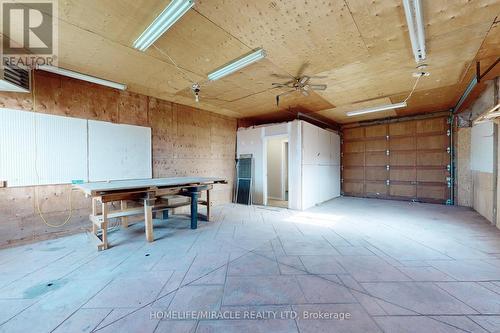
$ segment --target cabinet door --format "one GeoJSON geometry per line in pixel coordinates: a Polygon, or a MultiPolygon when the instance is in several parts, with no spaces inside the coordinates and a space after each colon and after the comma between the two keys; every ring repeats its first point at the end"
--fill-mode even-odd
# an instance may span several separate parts
{"type": "Polygon", "coordinates": [[[319,133],[319,128],[310,124],[304,122],[302,125],[303,130],[302,131],[302,136],[303,144],[302,148],[303,156],[303,164],[313,165],[318,163],[318,159],[319,133]]]}
{"type": "Polygon", "coordinates": [[[306,209],[311,207],[318,203],[320,199],[320,194],[321,190],[320,187],[320,179],[318,175],[317,165],[304,165],[303,168],[302,191],[302,209],[306,209]]]}
{"type": "Polygon", "coordinates": [[[330,165],[335,165],[339,166],[340,164],[340,149],[341,151],[340,142],[340,137],[338,134],[334,133],[330,133],[330,150],[331,156],[330,161],[330,165]]]}

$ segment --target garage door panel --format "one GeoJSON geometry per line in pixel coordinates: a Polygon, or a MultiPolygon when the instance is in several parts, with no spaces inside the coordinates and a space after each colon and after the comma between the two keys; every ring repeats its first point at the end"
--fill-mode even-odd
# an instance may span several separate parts
{"type": "Polygon", "coordinates": [[[387,149],[388,151],[388,143],[386,139],[382,140],[373,140],[365,142],[365,149],[367,152],[378,151],[382,151],[386,152],[387,149]]]}
{"type": "Polygon", "coordinates": [[[391,170],[390,168],[390,178],[388,178],[392,181],[405,181],[412,182],[416,181],[417,178],[415,169],[396,169],[392,168],[391,170]]]}
{"type": "Polygon", "coordinates": [[[357,196],[388,198],[411,200],[420,200],[426,202],[445,202],[448,198],[447,178],[449,174],[447,167],[450,163],[450,155],[446,152],[449,144],[447,117],[435,118],[380,124],[353,129],[344,129],[343,184],[344,193],[357,196]]]}
{"type": "Polygon", "coordinates": [[[419,151],[417,154],[417,165],[420,166],[442,166],[444,167],[448,165],[449,161],[449,154],[446,152],[427,152],[419,151]]]}
{"type": "Polygon", "coordinates": [[[370,126],[365,128],[365,138],[373,138],[386,137],[388,133],[388,129],[387,125],[383,124],[385,125],[380,125],[370,126]]]}
{"type": "Polygon", "coordinates": [[[407,151],[403,152],[393,151],[390,155],[390,166],[415,166],[416,164],[416,152],[414,151],[407,151]]]}
{"type": "Polygon", "coordinates": [[[364,166],[364,160],[365,156],[364,153],[350,153],[348,154],[344,154],[343,158],[343,162],[342,160],[344,166],[364,166]]]}
{"type": "Polygon", "coordinates": [[[370,167],[365,169],[365,178],[366,180],[375,181],[386,181],[388,178],[388,172],[386,168],[387,167],[370,167]]]}
{"type": "Polygon", "coordinates": [[[411,136],[415,134],[416,132],[416,122],[414,121],[410,121],[406,122],[402,122],[389,124],[389,135],[392,136],[411,136]]]}
{"type": "Polygon", "coordinates": [[[372,152],[370,153],[366,153],[365,156],[366,160],[365,162],[365,166],[387,166],[388,164],[388,157],[386,153],[387,152],[372,152]]]}
{"type": "Polygon", "coordinates": [[[414,150],[416,146],[416,138],[414,137],[406,137],[404,138],[390,138],[390,149],[391,151],[400,150],[414,150]]]}
{"type": "Polygon", "coordinates": [[[344,152],[349,153],[364,152],[365,150],[365,143],[363,142],[345,142],[344,147],[344,152]]]}
{"type": "Polygon", "coordinates": [[[447,178],[449,174],[447,170],[445,169],[420,169],[418,170],[417,171],[417,180],[420,182],[438,182],[445,183],[447,182],[447,178]]]}
{"type": "Polygon", "coordinates": [[[419,200],[426,201],[430,201],[428,200],[425,199],[431,199],[430,202],[434,199],[438,200],[442,200],[444,201],[448,198],[449,192],[449,188],[445,185],[440,186],[432,185],[420,185],[420,183],[417,187],[417,196],[419,200]]]}
{"type": "Polygon", "coordinates": [[[365,129],[362,127],[357,127],[359,128],[354,128],[344,129],[343,131],[343,135],[346,140],[349,139],[349,140],[356,139],[363,139],[365,136],[365,129]]]}
{"type": "Polygon", "coordinates": [[[417,134],[432,133],[440,132],[445,134],[449,126],[447,122],[447,118],[443,117],[444,118],[435,118],[420,120],[417,121],[417,134]]]}
{"type": "Polygon", "coordinates": [[[343,189],[344,193],[358,195],[363,195],[364,193],[364,184],[363,182],[345,181],[345,179],[342,185],[343,185],[343,189]]]}
{"type": "Polygon", "coordinates": [[[379,196],[386,197],[388,194],[388,187],[385,182],[366,182],[365,187],[367,197],[368,196],[379,196]]]}
{"type": "Polygon", "coordinates": [[[416,185],[406,184],[391,184],[390,187],[390,194],[391,196],[400,197],[406,197],[410,199],[416,198],[417,192],[417,187],[416,185]]]}
{"type": "Polygon", "coordinates": [[[344,180],[358,180],[363,181],[364,177],[364,168],[362,167],[351,167],[347,168],[344,168],[343,172],[343,176],[344,180]]]}
{"type": "Polygon", "coordinates": [[[420,150],[431,150],[435,149],[438,150],[442,150],[444,146],[445,147],[448,147],[449,139],[450,138],[446,135],[434,135],[430,136],[425,136],[417,137],[417,149],[420,150]]]}

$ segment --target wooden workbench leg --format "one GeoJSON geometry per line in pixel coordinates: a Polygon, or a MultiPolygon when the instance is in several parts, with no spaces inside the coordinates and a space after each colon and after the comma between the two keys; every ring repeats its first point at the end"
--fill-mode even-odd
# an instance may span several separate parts
{"type": "Polygon", "coordinates": [[[207,208],[207,214],[206,216],[207,222],[211,220],[211,207],[210,194],[210,190],[207,190],[206,196],[207,208]]]}
{"type": "MultiPolygon", "coordinates": [[[[93,199],[92,197],[92,214],[94,217],[97,216],[97,210],[98,198],[94,197],[93,199]]],[[[97,235],[97,230],[98,232],[97,226],[92,220],[92,233],[95,235],[97,235]]]]}
{"type": "MultiPolygon", "coordinates": [[[[124,228],[128,228],[128,216],[127,218],[126,216],[121,218],[122,227],[124,228]]],[[[126,200],[122,200],[121,203],[121,210],[126,210],[127,208],[127,202],[126,200]]]]}
{"type": "Polygon", "coordinates": [[[153,221],[152,204],[151,206],[148,199],[144,200],[144,210],[145,224],[145,228],[146,238],[148,242],[153,242],[154,240],[153,227],[153,221]]]}
{"type": "Polygon", "coordinates": [[[102,214],[103,222],[101,223],[102,239],[102,250],[104,250],[108,249],[108,240],[107,236],[108,220],[108,216],[109,208],[107,203],[102,203],[102,214]]]}
{"type": "Polygon", "coordinates": [[[198,213],[198,192],[192,192],[190,193],[191,199],[191,229],[197,229],[198,213]]]}

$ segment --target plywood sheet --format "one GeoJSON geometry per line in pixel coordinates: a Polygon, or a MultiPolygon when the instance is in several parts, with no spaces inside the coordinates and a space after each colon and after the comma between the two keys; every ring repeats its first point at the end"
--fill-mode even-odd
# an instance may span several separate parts
{"type": "Polygon", "coordinates": [[[343,192],[351,194],[355,194],[362,195],[364,194],[364,183],[362,182],[344,181],[342,185],[343,185],[343,192]]]}
{"type": "Polygon", "coordinates": [[[358,180],[363,181],[364,177],[364,168],[362,167],[345,167],[343,171],[343,179],[346,180],[358,180]]]}
{"type": "Polygon", "coordinates": [[[417,149],[420,150],[441,150],[445,149],[449,146],[450,140],[450,138],[446,135],[433,135],[431,136],[421,136],[417,137],[417,149]]]}
{"type": "Polygon", "coordinates": [[[403,168],[397,169],[399,168],[392,167],[389,172],[390,176],[389,176],[391,181],[401,181],[412,182],[416,181],[417,177],[417,172],[415,168],[403,168]]]}
{"type": "Polygon", "coordinates": [[[390,140],[390,148],[391,152],[399,150],[414,150],[416,147],[416,137],[412,136],[410,137],[404,137],[400,138],[396,137],[391,137],[390,140]]]}
{"type": "Polygon", "coordinates": [[[444,201],[448,198],[448,194],[449,190],[447,186],[441,185],[437,186],[433,185],[417,185],[417,197],[420,199],[424,199],[439,200],[444,201]]]}
{"type": "Polygon", "coordinates": [[[416,152],[414,151],[392,151],[390,154],[390,161],[389,165],[392,167],[393,166],[415,166],[416,164],[416,152]]]}
{"type": "Polygon", "coordinates": [[[344,153],[343,157],[342,162],[344,166],[364,166],[365,158],[365,157],[364,153],[344,153]]]}
{"type": "Polygon", "coordinates": [[[388,192],[388,187],[385,182],[366,182],[365,187],[366,194],[369,196],[379,196],[383,197],[387,196],[388,192]]]}
{"type": "Polygon", "coordinates": [[[410,136],[415,134],[416,130],[416,121],[407,121],[405,122],[401,122],[393,123],[389,124],[389,134],[391,137],[396,136],[410,136]]]}
{"type": "Polygon", "coordinates": [[[345,142],[344,145],[344,152],[347,153],[355,153],[364,152],[365,150],[365,142],[345,142]]]}
{"type": "Polygon", "coordinates": [[[450,158],[448,153],[446,152],[432,152],[418,151],[417,154],[417,165],[422,167],[429,166],[433,167],[436,166],[446,167],[450,162],[450,158]]]}
{"type": "Polygon", "coordinates": [[[435,118],[420,120],[418,120],[416,125],[417,129],[417,134],[432,133],[446,133],[447,129],[448,129],[447,118],[442,117],[444,118],[435,118]]]}
{"type": "Polygon", "coordinates": [[[386,153],[387,152],[369,152],[371,153],[366,153],[366,157],[365,166],[387,166],[388,164],[389,158],[386,153]]]}
{"type": "Polygon", "coordinates": [[[449,174],[447,170],[443,168],[444,169],[418,169],[417,172],[417,180],[420,182],[431,182],[446,183],[447,181],[447,176],[449,176],[449,174]]]}
{"type": "Polygon", "coordinates": [[[388,133],[388,129],[387,125],[375,125],[373,126],[369,126],[365,128],[365,137],[368,138],[378,138],[383,137],[385,138],[388,133]]]}
{"type": "Polygon", "coordinates": [[[386,167],[368,167],[366,168],[365,169],[365,180],[370,181],[387,181],[389,172],[387,171],[386,167]]]}
{"type": "Polygon", "coordinates": [[[416,185],[409,185],[395,184],[391,184],[390,187],[390,194],[391,196],[400,197],[406,197],[411,199],[416,198],[417,194],[417,189],[416,185]]]}
{"type": "Polygon", "coordinates": [[[367,152],[371,152],[380,151],[386,152],[388,149],[389,144],[387,140],[385,138],[382,140],[375,140],[369,139],[369,140],[365,142],[366,150],[367,152]]]}

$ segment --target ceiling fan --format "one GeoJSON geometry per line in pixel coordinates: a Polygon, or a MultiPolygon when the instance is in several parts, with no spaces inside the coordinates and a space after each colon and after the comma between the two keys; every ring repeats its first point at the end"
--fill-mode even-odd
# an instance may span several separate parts
{"type": "Polygon", "coordinates": [[[272,83],[273,86],[277,88],[288,89],[288,91],[281,93],[276,96],[276,102],[279,107],[279,102],[281,97],[297,92],[301,93],[305,96],[309,96],[309,92],[314,90],[319,91],[323,91],[327,89],[327,84],[310,84],[311,79],[318,78],[327,78],[323,76],[311,76],[303,75],[304,70],[307,66],[307,63],[301,67],[296,77],[290,76],[272,75],[279,78],[290,78],[292,79],[284,83],[272,83]]]}

